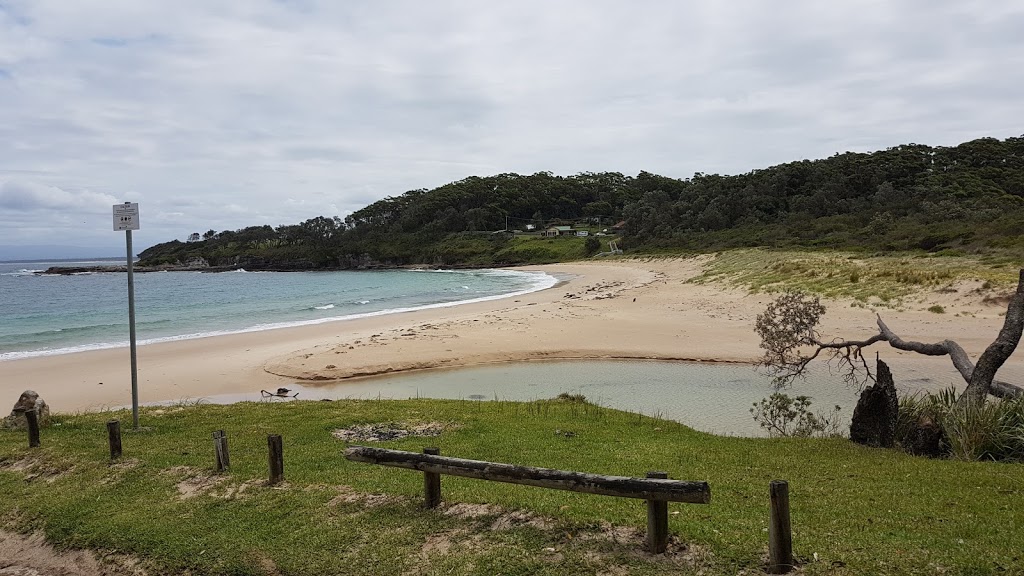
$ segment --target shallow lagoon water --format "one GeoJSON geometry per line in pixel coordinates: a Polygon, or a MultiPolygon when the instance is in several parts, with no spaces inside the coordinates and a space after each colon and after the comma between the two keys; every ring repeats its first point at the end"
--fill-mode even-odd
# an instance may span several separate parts
{"type": "MultiPolygon", "coordinates": [[[[290,386],[300,399],[441,398],[483,402],[497,400],[529,401],[552,398],[561,393],[582,394],[590,401],[603,406],[674,420],[699,430],[723,435],[760,436],[766,435],[753,420],[749,411],[752,404],[773,393],[770,379],[747,364],[676,362],[633,360],[575,360],[513,363],[407,373],[311,386],[290,386]]],[[[791,396],[802,395],[813,397],[813,411],[828,411],[838,404],[843,428],[846,433],[859,392],[846,385],[838,375],[830,374],[826,366],[818,366],[807,380],[797,382],[785,392],[791,396]]],[[[923,387],[934,388],[953,384],[952,376],[942,372],[938,374],[917,374],[897,386],[902,393],[910,393],[923,387]]],[[[257,394],[215,396],[204,400],[219,403],[263,399],[257,394]]]]}

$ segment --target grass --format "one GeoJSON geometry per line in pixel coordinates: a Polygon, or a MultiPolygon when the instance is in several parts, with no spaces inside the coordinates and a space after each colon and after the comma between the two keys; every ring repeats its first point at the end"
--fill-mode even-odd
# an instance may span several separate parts
{"type": "Polygon", "coordinates": [[[1008,574],[1024,567],[1024,508],[1018,504],[1024,489],[1024,473],[1018,465],[927,460],[892,451],[867,449],[840,439],[747,439],[710,436],[671,422],[603,408],[573,400],[526,403],[427,400],[254,403],[226,406],[205,405],[143,410],[141,432],[125,431],[123,461],[112,466],[107,459],[105,421],[113,415],[129,422],[128,412],[58,416],[58,426],[43,430],[43,448],[29,449],[23,431],[0,431],[0,509],[8,528],[25,532],[41,530],[58,546],[114,551],[139,558],[150,573],[255,574],[536,574],[730,574],[762,568],[766,554],[769,480],[790,481],[795,552],[807,574],[934,573],[1008,574]],[[441,482],[446,508],[429,511],[421,508],[422,475],[414,472],[348,462],[341,457],[344,446],[330,431],[359,423],[428,421],[450,424],[441,437],[400,439],[378,445],[416,451],[435,444],[447,455],[608,474],[642,476],[649,470],[666,470],[672,478],[709,481],[714,498],[709,506],[670,504],[670,530],[677,541],[667,558],[641,553],[646,508],[639,501],[448,477],[441,482]],[[286,485],[266,487],[266,434],[283,433],[286,485]],[[233,469],[222,478],[213,475],[212,430],[228,431],[233,469]],[[488,503],[501,507],[470,518],[452,514],[451,503],[488,503]],[[191,498],[181,499],[177,485],[190,479],[214,484],[191,498]],[[515,521],[509,510],[547,519],[546,523],[515,521]],[[490,529],[503,518],[507,529],[490,529]]]}
{"type": "Polygon", "coordinates": [[[972,279],[982,281],[983,290],[1010,288],[1016,284],[1018,271],[1023,263],[1000,256],[944,256],[929,254],[866,255],[849,252],[824,251],[820,252],[756,249],[738,249],[719,253],[708,265],[704,274],[694,281],[701,283],[719,281],[746,287],[756,292],[777,292],[789,289],[795,289],[835,298],[849,297],[862,302],[872,302],[896,306],[902,298],[926,288],[938,289],[960,280],[972,279]]]}

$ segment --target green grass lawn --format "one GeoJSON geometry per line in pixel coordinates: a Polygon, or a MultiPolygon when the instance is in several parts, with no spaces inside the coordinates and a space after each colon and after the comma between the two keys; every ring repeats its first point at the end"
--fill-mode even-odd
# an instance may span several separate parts
{"type": "Polygon", "coordinates": [[[29,449],[24,431],[0,431],[0,506],[7,528],[24,532],[42,530],[57,546],[111,551],[139,558],[150,573],[243,574],[729,574],[760,571],[767,554],[768,486],[772,479],[789,480],[795,552],[806,574],[1024,574],[1024,469],[1021,465],[928,460],[892,451],[863,448],[841,439],[748,439],[710,436],[671,422],[578,403],[551,401],[528,403],[423,400],[391,401],[345,400],[143,409],[143,432],[124,431],[124,457],[114,465],[108,462],[105,421],[113,416],[130,423],[128,412],[57,416],[58,425],[43,430],[41,448],[29,449]],[[649,470],[666,470],[672,478],[709,481],[713,495],[711,505],[670,504],[671,553],[656,558],[641,551],[646,519],[644,501],[447,477],[442,479],[443,507],[435,510],[422,509],[422,475],[412,471],[348,462],[341,456],[345,445],[330,432],[364,422],[447,423],[441,437],[409,438],[374,445],[417,451],[436,444],[445,455],[616,475],[642,476],[649,470]],[[268,488],[266,435],[283,434],[286,484],[268,488]],[[228,431],[232,469],[223,476],[213,475],[213,430],[228,431]]]}

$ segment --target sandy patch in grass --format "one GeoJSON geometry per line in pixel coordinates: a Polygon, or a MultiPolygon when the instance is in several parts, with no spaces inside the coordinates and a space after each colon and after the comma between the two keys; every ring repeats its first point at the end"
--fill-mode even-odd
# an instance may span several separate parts
{"type": "Polygon", "coordinates": [[[41,480],[47,483],[52,483],[70,472],[75,468],[70,464],[65,462],[53,462],[37,456],[26,456],[16,460],[0,459],[0,470],[22,473],[26,482],[41,480]]]}
{"type": "Polygon", "coordinates": [[[0,530],[0,575],[12,576],[138,576],[146,574],[134,559],[123,557],[110,557],[114,565],[100,563],[92,552],[79,550],[75,551],[57,551],[45,541],[45,537],[40,532],[27,536],[0,530]]]}
{"type": "Polygon", "coordinates": [[[343,504],[358,504],[365,508],[373,508],[390,504],[401,502],[403,498],[396,496],[385,494],[359,492],[349,486],[341,485],[335,487],[339,494],[326,503],[328,507],[336,507],[343,504]]]}
{"type": "Polygon", "coordinates": [[[497,505],[487,504],[456,503],[454,504],[442,504],[443,512],[444,515],[462,519],[472,519],[489,516],[495,516],[502,513],[503,509],[497,505]]]}
{"type": "Polygon", "coordinates": [[[224,476],[218,475],[187,466],[176,466],[162,471],[161,474],[173,476],[185,476],[176,485],[179,500],[184,500],[198,496],[209,492],[228,479],[224,476]]]}
{"type": "Polygon", "coordinates": [[[515,528],[527,526],[543,530],[550,530],[554,526],[553,522],[528,512],[520,510],[516,510],[502,514],[491,524],[490,530],[495,531],[507,530],[515,528]]]}
{"type": "Polygon", "coordinates": [[[408,437],[436,437],[446,430],[456,428],[455,424],[432,421],[421,423],[399,422],[385,422],[354,425],[343,429],[336,429],[331,433],[334,437],[347,442],[381,442],[401,439],[408,437]]]}

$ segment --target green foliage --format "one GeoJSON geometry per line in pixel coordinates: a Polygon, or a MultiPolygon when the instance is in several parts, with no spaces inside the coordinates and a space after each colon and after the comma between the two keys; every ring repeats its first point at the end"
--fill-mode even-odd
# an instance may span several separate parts
{"type": "Polygon", "coordinates": [[[950,457],[970,461],[977,460],[1024,461],[1024,400],[1012,401],[1002,400],[980,404],[970,403],[947,412],[942,422],[943,432],[949,447],[950,457]]]}
{"type": "MultiPolygon", "coordinates": [[[[317,217],[296,225],[256,226],[234,231],[208,232],[185,243],[174,241],[155,246],[139,254],[144,265],[183,263],[200,256],[213,265],[244,265],[250,268],[347,268],[369,259],[393,266],[416,263],[477,266],[549,261],[550,253],[533,248],[502,255],[503,242],[464,242],[463,234],[488,235],[512,227],[626,221],[622,245],[636,251],[701,251],[760,246],[848,249],[891,252],[917,250],[952,256],[984,250],[1020,252],[1024,243],[1024,138],[993,139],[987,138],[951,147],[904,145],[869,154],[845,153],[821,160],[793,162],[734,176],[700,174],[681,180],[641,172],[634,178],[611,172],[557,176],[545,171],[531,175],[506,174],[467,178],[430,190],[414,190],[372,203],[344,218],[317,217]]],[[[574,257],[579,259],[596,251],[589,240],[574,257]]],[[[859,273],[850,272],[850,284],[861,280],[859,273]]]]}
{"type": "Polygon", "coordinates": [[[945,313],[945,310],[943,306],[939,305],[931,305],[927,310],[932,313],[941,314],[945,313]]]}
{"type": "Polygon", "coordinates": [[[988,460],[1020,462],[1024,460],[1024,399],[987,401],[979,405],[974,404],[958,405],[956,389],[950,388],[937,393],[930,393],[901,398],[896,435],[901,444],[905,444],[919,422],[926,420],[938,425],[942,431],[942,450],[952,458],[971,461],[988,460]]]}
{"type": "Polygon", "coordinates": [[[840,436],[839,427],[839,415],[840,407],[836,406],[829,413],[815,413],[811,411],[812,398],[801,395],[792,398],[783,393],[776,392],[754,404],[750,410],[755,421],[773,437],[809,437],[814,436],[827,437],[840,436]]]}
{"type": "Polygon", "coordinates": [[[824,160],[794,162],[735,176],[697,174],[691,179],[670,184],[661,179],[642,189],[640,199],[624,208],[631,246],[659,247],[672,246],[702,250],[760,246],[783,247],[801,246],[892,251],[921,250],[944,253],[949,249],[1024,246],[1024,138],[995,139],[987,138],[951,147],[933,147],[909,144],[869,154],[845,153],[824,160]]]}

